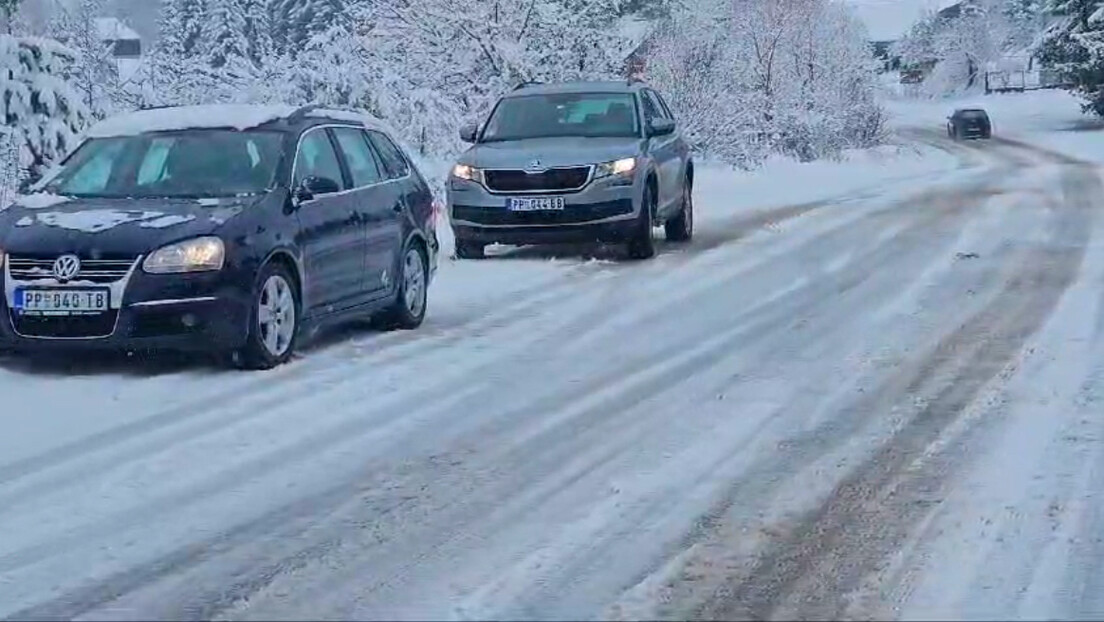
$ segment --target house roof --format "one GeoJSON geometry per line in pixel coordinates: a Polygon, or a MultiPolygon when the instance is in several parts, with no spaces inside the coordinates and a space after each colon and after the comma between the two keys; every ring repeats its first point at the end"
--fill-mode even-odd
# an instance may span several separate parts
{"type": "Polygon", "coordinates": [[[117,18],[111,17],[105,17],[95,19],[97,31],[100,39],[105,41],[124,40],[142,40],[139,34],[117,18]]]}

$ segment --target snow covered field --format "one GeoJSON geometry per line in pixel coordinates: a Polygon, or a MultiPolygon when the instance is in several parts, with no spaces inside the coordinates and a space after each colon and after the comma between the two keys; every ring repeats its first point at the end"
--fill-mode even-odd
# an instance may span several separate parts
{"type": "Polygon", "coordinates": [[[1056,153],[1094,162],[1093,130],[1065,131],[1081,116],[1054,93],[984,98],[1002,140],[956,144],[945,139],[941,120],[955,103],[894,104],[901,144],[833,163],[773,163],[754,175],[705,165],[697,177],[698,233],[690,247],[665,246],[651,263],[624,263],[601,249],[504,249],[487,262],[442,262],[425,327],[418,332],[381,334],[357,327],[330,336],[289,366],[264,373],[231,373],[180,360],[0,361],[0,617],[108,619],[185,618],[819,618],[1096,617],[1104,615],[1104,551],[1100,543],[1104,457],[1099,414],[1104,393],[1104,191],[1098,167],[1056,153]]]}

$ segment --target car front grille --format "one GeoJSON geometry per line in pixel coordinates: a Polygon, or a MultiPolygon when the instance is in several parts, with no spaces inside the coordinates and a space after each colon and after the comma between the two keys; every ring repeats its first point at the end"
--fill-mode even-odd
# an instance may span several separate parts
{"type": "Polygon", "coordinates": [[[585,186],[589,179],[591,167],[587,166],[580,167],[558,168],[551,169],[541,172],[532,173],[521,170],[484,170],[485,185],[493,192],[567,192],[579,190],[585,186]]]}
{"type": "Polygon", "coordinates": [[[107,312],[91,315],[63,316],[47,316],[10,314],[13,327],[18,334],[25,337],[53,339],[83,339],[108,337],[113,334],[119,311],[112,310],[107,312]]]}
{"type": "Polygon", "coordinates": [[[583,224],[619,215],[632,214],[633,204],[631,198],[613,201],[578,205],[568,205],[562,210],[513,212],[503,207],[487,207],[463,205],[453,205],[452,216],[454,220],[463,221],[484,225],[524,226],[529,225],[560,225],[583,224]]]}
{"type": "MultiPolygon", "coordinates": [[[[85,281],[104,284],[117,282],[125,277],[135,262],[136,258],[124,259],[87,259],[81,258],[81,267],[80,272],[70,280],[85,281]]],[[[11,256],[8,259],[8,268],[12,278],[18,281],[29,281],[54,278],[53,269],[55,258],[48,259],[11,256]]]]}

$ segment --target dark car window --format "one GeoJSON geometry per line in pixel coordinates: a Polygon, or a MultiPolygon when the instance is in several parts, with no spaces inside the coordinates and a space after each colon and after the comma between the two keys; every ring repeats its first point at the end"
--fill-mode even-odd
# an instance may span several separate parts
{"type": "Polygon", "coordinates": [[[209,197],[259,193],[272,186],[281,151],[281,134],[269,131],[187,130],[126,137],[96,138],[86,141],[43,188],[52,192],[75,196],[130,197],[209,197]]]}
{"type": "Polygon", "coordinates": [[[334,133],[350,171],[354,188],[378,183],[384,179],[382,175],[363,131],[355,128],[335,128],[334,133]]]}
{"type": "Polygon", "coordinates": [[[394,179],[405,177],[409,172],[409,166],[405,158],[402,153],[389,137],[377,131],[369,131],[368,134],[371,138],[372,143],[380,155],[389,178],[394,179]]]}
{"type": "Polygon", "coordinates": [[[320,129],[314,129],[307,132],[302,138],[294,167],[295,171],[294,183],[297,187],[304,179],[311,176],[327,178],[335,182],[343,189],[349,188],[344,182],[342,171],[331,141],[325,131],[320,129]]]}
{"type": "Polygon", "coordinates": [[[968,110],[962,112],[961,116],[965,119],[970,120],[984,120],[987,118],[987,114],[983,111],[977,110],[968,110]]]}
{"type": "Polygon", "coordinates": [[[666,118],[673,120],[675,119],[674,115],[670,108],[667,104],[664,98],[658,92],[654,91],[649,91],[654,95],[662,110],[666,118]]]}
{"type": "Polygon", "coordinates": [[[670,117],[664,109],[657,96],[653,91],[649,90],[643,91],[644,96],[645,114],[648,119],[659,118],[669,119],[670,117]]]}
{"type": "Polygon", "coordinates": [[[630,93],[570,93],[531,95],[505,98],[499,102],[487,123],[480,141],[487,142],[549,137],[634,137],[638,135],[640,126],[633,97],[630,93]]]}

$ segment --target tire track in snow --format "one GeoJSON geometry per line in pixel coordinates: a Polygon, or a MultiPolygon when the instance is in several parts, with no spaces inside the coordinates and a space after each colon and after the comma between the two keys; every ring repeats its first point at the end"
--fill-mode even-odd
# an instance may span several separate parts
{"type": "MultiPolygon", "coordinates": [[[[757,343],[763,343],[792,321],[790,314],[769,307],[738,323],[741,329],[734,339],[744,339],[750,335],[758,336],[757,343]]],[[[51,549],[62,550],[85,539],[94,539],[103,530],[124,528],[129,524],[156,520],[157,514],[129,511],[127,516],[112,517],[90,531],[82,531],[63,541],[51,543],[51,549]]],[[[262,462],[223,476],[222,480],[228,483],[247,479],[251,473],[263,471],[277,464],[287,465],[288,461],[308,456],[307,452],[295,448],[266,457],[262,462]]],[[[325,437],[310,436],[297,445],[303,449],[324,447],[339,439],[344,440],[364,422],[351,422],[336,429],[326,431],[325,437]]],[[[587,387],[581,387],[580,400],[603,389],[625,375],[625,369],[618,368],[607,374],[594,378],[587,387]]],[[[187,497],[162,498],[150,503],[154,509],[175,508],[188,504],[190,499],[209,497],[215,490],[209,488],[189,493],[187,497]]],[[[615,402],[590,412],[591,416],[610,410],[623,411],[649,396],[642,386],[624,393],[632,397],[630,402],[615,402]]],[[[849,285],[831,285],[839,292],[851,289],[872,274],[861,260],[853,264],[848,277],[849,285]]],[[[27,550],[20,554],[0,558],[0,565],[9,569],[47,554],[42,550],[27,550]]],[[[880,240],[880,251],[884,259],[904,252],[904,247],[896,237],[885,237],[880,240]]],[[[563,396],[553,394],[547,403],[531,402],[524,407],[529,410],[545,411],[563,407],[563,396]]],[[[820,287],[804,294],[804,308],[808,310],[820,303],[827,292],[820,287]]],[[[730,352],[735,342],[727,341],[710,350],[710,361],[730,352]]],[[[656,357],[660,359],[677,356],[684,347],[681,343],[674,343],[656,357]]],[[[701,360],[694,360],[683,367],[682,377],[687,377],[707,364],[701,360]]],[[[920,213],[919,224],[939,219],[944,208],[920,213]]],[[[628,369],[639,369],[653,354],[629,362],[628,369]]],[[[154,568],[147,568],[133,576],[160,576],[154,568]]],[[[179,562],[156,565],[179,572],[182,567],[179,562]]],[[[418,399],[440,408],[435,398],[422,395],[418,399]]],[[[968,203],[957,199],[949,209],[961,210],[968,203]]],[[[117,577],[105,583],[128,584],[132,579],[117,577]]],[[[509,420],[524,413],[505,414],[502,419],[509,420]]],[[[645,385],[654,385],[657,391],[663,386],[650,379],[645,385]]],[[[74,597],[65,600],[74,606],[82,599],[74,597]]],[[[566,447],[562,444],[548,443],[553,448],[566,447]]],[[[785,302],[785,308],[793,309],[793,302],[785,302]]],[[[517,430],[502,428],[513,435],[517,430]]],[[[98,593],[106,593],[112,590],[94,590],[98,593]]],[[[416,410],[408,416],[417,416],[420,412],[416,410]]],[[[500,456],[490,462],[502,462],[500,456]]],[[[412,402],[399,408],[413,407],[412,402]]],[[[452,386],[444,392],[453,392],[452,386]]],[[[664,380],[670,382],[670,374],[664,380]]]]}
{"type": "Polygon", "coordinates": [[[1077,203],[1063,205],[1047,245],[1026,249],[1012,271],[1001,296],[949,335],[921,360],[915,376],[902,388],[900,378],[891,379],[876,396],[856,403],[849,410],[875,416],[881,404],[923,394],[925,402],[893,439],[837,486],[827,502],[786,528],[766,549],[744,579],[719,589],[712,599],[697,607],[695,617],[731,619],[806,618],[836,618],[846,610],[845,595],[857,588],[864,575],[899,546],[914,525],[931,510],[925,501],[951,470],[937,461],[916,470],[907,470],[909,463],[953,424],[985,386],[1013,361],[1025,341],[1042,325],[1076,275],[1088,240],[1092,191],[1100,196],[1100,182],[1079,172],[1077,203]]]}

